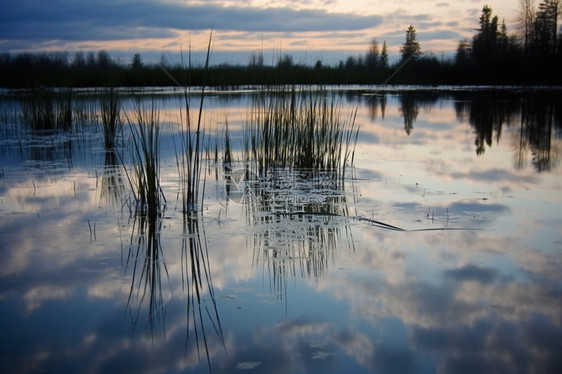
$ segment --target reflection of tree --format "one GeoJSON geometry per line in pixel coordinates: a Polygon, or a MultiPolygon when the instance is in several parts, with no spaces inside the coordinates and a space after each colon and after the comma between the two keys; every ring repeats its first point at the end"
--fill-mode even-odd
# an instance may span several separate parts
{"type": "Polygon", "coordinates": [[[366,102],[369,112],[369,116],[371,121],[375,121],[378,115],[378,111],[380,107],[380,110],[382,119],[384,120],[386,111],[387,99],[385,94],[380,94],[382,95],[370,96],[366,102]]]}
{"type": "Polygon", "coordinates": [[[494,142],[498,143],[500,139],[503,125],[511,126],[516,124],[520,127],[519,133],[519,140],[513,144],[516,168],[521,169],[525,164],[525,159],[530,151],[532,155],[532,162],[537,171],[548,171],[558,162],[560,156],[557,147],[553,145],[552,138],[558,129],[562,127],[560,108],[562,104],[558,95],[531,94],[523,96],[508,94],[494,95],[470,93],[469,96],[458,95],[456,107],[457,117],[461,120],[468,114],[469,123],[473,126],[476,132],[475,146],[477,155],[485,154],[486,147],[491,147],[494,142]]]}
{"type": "Polygon", "coordinates": [[[496,133],[496,142],[499,142],[502,124],[508,116],[506,107],[503,102],[498,102],[497,98],[478,97],[472,104],[470,108],[469,121],[475,128],[477,136],[475,141],[476,149],[476,153],[479,155],[484,154],[486,149],[486,145],[490,147],[492,146],[494,135],[494,130],[496,133]]]}
{"type": "Polygon", "coordinates": [[[429,109],[433,107],[439,98],[439,96],[435,94],[427,93],[420,94],[415,92],[404,92],[400,97],[400,110],[404,119],[404,129],[409,136],[413,128],[421,107],[429,109]]]}
{"type": "Polygon", "coordinates": [[[556,122],[556,109],[554,103],[550,102],[545,103],[541,101],[534,100],[522,103],[522,124],[521,135],[526,137],[533,157],[532,161],[537,171],[549,171],[558,161],[560,155],[557,148],[552,146],[552,138],[554,131],[554,126],[560,128],[562,124],[560,121],[556,122]]]}
{"type": "Polygon", "coordinates": [[[409,93],[405,93],[400,96],[400,106],[401,104],[400,110],[403,116],[404,120],[404,129],[409,136],[413,128],[414,123],[416,120],[419,113],[419,108],[416,103],[415,99],[413,95],[409,93]]]}

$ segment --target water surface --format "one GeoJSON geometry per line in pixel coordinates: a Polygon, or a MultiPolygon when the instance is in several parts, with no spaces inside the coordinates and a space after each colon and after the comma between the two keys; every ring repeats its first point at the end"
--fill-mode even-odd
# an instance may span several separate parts
{"type": "MultiPolygon", "coordinates": [[[[74,95],[75,113],[72,128],[33,129],[20,118],[21,98],[7,95],[1,100],[0,178],[0,315],[2,372],[157,372],[223,372],[312,373],[555,372],[562,364],[562,239],[561,95],[488,91],[438,92],[409,91],[385,93],[359,89],[338,91],[336,97],[344,114],[357,108],[356,123],[360,128],[353,166],[347,168],[344,183],[332,184],[330,177],[316,175],[315,183],[300,170],[280,169],[274,178],[256,184],[242,172],[245,164],[235,162],[226,171],[211,145],[205,154],[205,193],[200,220],[186,222],[182,213],[175,153],[181,98],[169,91],[154,96],[162,127],[160,163],[166,208],[156,222],[146,222],[134,215],[125,197],[130,188],[121,165],[129,162],[126,124],[117,151],[107,153],[96,114],[98,98],[87,93],[74,95]],[[189,257],[193,250],[203,252],[198,287],[192,284],[189,257]]],[[[220,150],[227,123],[235,153],[243,147],[244,123],[256,94],[250,90],[210,94],[205,101],[204,121],[211,144],[220,150]]],[[[123,98],[125,110],[137,103],[151,104],[152,94],[123,98]]]]}

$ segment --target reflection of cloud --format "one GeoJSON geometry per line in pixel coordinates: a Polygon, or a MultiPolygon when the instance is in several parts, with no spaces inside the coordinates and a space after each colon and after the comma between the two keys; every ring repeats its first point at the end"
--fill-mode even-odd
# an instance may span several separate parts
{"type": "Polygon", "coordinates": [[[369,145],[376,144],[380,143],[380,139],[378,135],[374,133],[360,132],[358,137],[357,142],[369,145]]]}
{"type": "Polygon", "coordinates": [[[430,328],[423,328],[417,327],[413,329],[413,342],[417,347],[438,354],[441,358],[441,367],[443,372],[458,373],[493,372],[500,373],[533,372],[557,372],[562,358],[562,331],[559,326],[554,326],[550,321],[540,314],[528,320],[515,323],[503,320],[483,319],[472,324],[445,328],[437,326],[430,328]]]}
{"type": "Polygon", "coordinates": [[[538,180],[536,176],[524,175],[514,173],[509,171],[505,169],[495,169],[481,170],[473,170],[465,173],[455,172],[451,173],[451,177],[455,179],[467,179],[475,181],[486,182],[510,182],[519,183],[523,182],[528,183],[537,183],[538,180]]]}
{"type": "MultiPolygon", "coordinates": [[[[416,357],[414,352],[411,348],[395,343],[399,340],[394,337],[386,339],[361,332],[353,328],[338,329],[337,325],[312,319],[296,318],[271,327],[257,328],[251,338],[238,340],[233,342],[237,349],[230,352],[232,361],[238,363],[235,368],[246,367],[246,363],[259,364],[258,368],[260,372],[284,373],[307,372],[370,372],[375,371],[409,373],[415,370],[416,357]],[[350,367],[346,357],[353,357],[359,365],[350,367]]],[[[389,325],[397,324],[389,329],[389,334],[404,334],[400,331],[402,324],[397,321],[391,321],[389,325]]],[[[225,368],[220,372],[232,372],[225,368]]]]}
{"type": "Polygon", "coordinates": [[[483,203],[479,201],[457,201],[450,204],[447,209],[448,209],[447,215],[450,215],[460,219],[465,218],[470,218],[472,222],[476,221],[482,223],[490,222],[499,216],[508,214],[510,212],[510,208],[505,205],[490,203],[483,203]]]}
{"type": "MultiPolygon", "coordinates": [[[[72,315],[75,305],[69,304],[69,312],[56,313],[48,316],[50,320],[45,320],[45,315],[28,317],[29,328],[25,327],[12,335],[13,339],[11,347],[1,346],[4,350],[2,357],[3,369],[14,368],[11,372],[28,372],[33,371],[87,373],[146,373],[181,372],[197,368],[196,372],[208,373],[206,363],[199,358],[198,350],[190,343],[186,348],[185,309],[181,304],[171,308],[168,317],[168,329],[166,338],[143,336],[144,331],[132,332],[122,308],[115,308],[108,313],[106,308],[97,310],[98,300],[84,307],[84,314],[72,315]],[[85,319],[91,312],[94,308],[95,319],[85,319]],[[83,324],[84,320],[90,323],[83,324]]],[[[214,336],[210,336],[207,341],[210,354],[218,360],[225,359],[225,348],[214,336]]]]}
{"type": "Polygon", "coordinates": [[[26,311],[31,312],[41,307],[44,302],[54,300],[62,300],[68,298],[72,293],[71,289],[65,288],[58,288],[51,286],[39,286],[31,289],[26,292],[23,297],[26,303],[26,311]]]}
{"type": "MultiPolygon", "coordinates": [[[[352,256],[382,284],[388,292],[374,282],[371,277],[359,271],[344,271],[321,286],[339,299],[347,301],[351,309],[350,316],[369,322],[373,326],[384,326],[389,318],[400,318],[405,324],[410,339],[396,350],[404,350],[401,359],[408,361],[408,350],[412,348],[410,360],[413,367],[427,356],[436,357],[435,368],[447,372],[515,372],[528,370],[548,373],[548,368],[558,365],[562,357],[560,347],[562,340],[562,295],[557,286],[559,275],[556,271],[556,260],[549,254],[525,249],[512,240],[497,238],[493,233],[455,232],[444,234],[420,234],[379,233],[376,246],[358,243],[374,243],[362,233],[356,236],[356,250],[352,256]],[[519,271],[505,265],[515,263],[530,273],[521,278],[519,271]],[[398,302],[408,310],[408,315],[399,307],[398,302]],[[481,264],[473,263],[479,257],[481,264]]],[[[376,347],[376,337],[369,335],[370,343],[376,347]]]]}
{"type": "Polygon", "coordinates": [[[454,279],[458,281],[463,281],[472,280],[484,283],[488,283],[496,279],[498,273],[496,269],[488,268],[481,267],[470,264],[460,268],[451,270],[448,270],[445,272],[446,276],[454,279]]]}
{"type": "Polygon", "coordinates": [[[362,180],[360,179],[373,180],[379,180],[383,177],[380,173],[373,170],[365,169],[355,169],[354,171],[354,175],[355,179],[362,180]]]}

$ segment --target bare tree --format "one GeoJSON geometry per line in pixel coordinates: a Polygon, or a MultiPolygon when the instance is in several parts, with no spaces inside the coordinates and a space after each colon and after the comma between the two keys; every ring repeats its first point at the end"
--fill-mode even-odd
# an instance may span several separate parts
{"type": "Polygon", "coordinates": [[[517,18],[520,37],[523,42],[524,55],[527,60],[529,52],[528,52],[530,44],[533,39],[534,28],[535,18],[535,5],[534,0],[520,0],[520,7],[517,18]]]}

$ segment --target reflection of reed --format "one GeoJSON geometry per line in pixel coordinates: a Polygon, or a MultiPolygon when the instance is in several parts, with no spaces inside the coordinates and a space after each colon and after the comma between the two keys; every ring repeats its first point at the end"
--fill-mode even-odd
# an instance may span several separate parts
{"type": "MultiPolygon", "coordinates": [[[[171,288],[169,293],[165,292],[164,282],[172,283],[164,258],[161,232],[163,215],[146,215],[136,212],[133,217],[133,224],[127,256],[125,272],[130,274],[131,280],[127,303],[127,307],[135,327],[144,316],[152,339],[159,328],[165,337],[166,300],[171,297],[171,288]]],[[[223,332],[216,302],[204,229],[200,225],[199,218],[184,215],[181,254],[181,269],[182,289],[186,295],[186,330],[185,351],[195,349],[200,359],[204,355],[212,373],[209,345],[209,330],[214,331],[224,347],[223,332]]]]}
{"type": "Polygon", "coordinates": [[[201,349],[203,349],[211,372],[211,359],[209,355],[208,336],[208,327],[209,323],[224,345],[222,328],[218,312],[212,280],[206,239],[204,229],[199,227],[199,217],[184,215],[183,226],[183,235],[181,256],[182,278],[182,286],[187,295],[186,315],[187,319],[187,330],[185,347],[187,352],[189,348],[192,330],[194,337],[194,342],[199,358],[201,358],[201,349]]]}
{"type": "Polygon", "coordinates": [[[107,150],[105,153],[105,162],[103,171],[101,177],[101,199],[115,205],[120,203],[125,191],[125,181],[122,176],[121,169],[116,153],[112,150],[107,150]]]}
{"type": "Polygon", "coordinates": [[[345,196],[341,187],[343,183],[330,172],[309,171],[286,169],[277,169],[273,176],[257,183],[251,199],[247,201],[249,220],[254,231],[253,242],[255,266],[264,266],[269,274],[271,290],[281,299],[285,298],[287,282],[292,279],[301,278],[320,280],[334,260],[342,230],[348,223],[348,214],[345,196]]]}
{"type": "Polygon", "coordinates": [[[72,90],[55,91],[54,89],[39,89],[30,91],[26,100],[21,101],[21,111],[24,123],[28,125],[33,130],[69,130],[72,126],[72,90]]]}
{"type": "Polygon", "coordinates": [[[164,332],[164,318],[165,314],[164,305],[164,296],[162,290],[162,273],[169,277],[163,258],[160,236],[162,220],[160,215],[149,215],[135,214],[126,264],[126,272],[131,271],[131,285],[128,296],[127,307],[131,312],[135,327],[143,310],[143,305],[148,299],[147,325],[150,330],[152,338],[154,336],[154,327],[160,324],[164,332]],[[136,310],[133,311],[132,303],[137,302],[136,310]]]}

